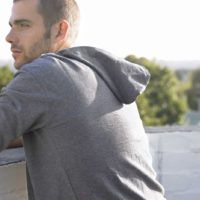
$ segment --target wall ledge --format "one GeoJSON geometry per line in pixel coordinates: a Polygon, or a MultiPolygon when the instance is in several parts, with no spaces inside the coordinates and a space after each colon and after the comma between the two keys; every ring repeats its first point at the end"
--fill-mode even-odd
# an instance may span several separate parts
{"type": "Polygon", "coordinates": [[[174,125],[172,126],[147,126],[145,127],[145,131],[150,134],[162,133],[165,134],[163,133],[181,132],[179,133],[183,132],[185,133],[188,132],[186,133],[195,132],[200,132],[200,126],[192,125],[193,126],[186,125],[182,126],[174,125]]]}
{"type": "Polygon", "coordinates": [[[6,149],[0,153],[0,166],[12,164],[21,162],[25,161],[25,155],[23,147],[20,148],[6,149]]]}
{"type": "MultiPolygon", "coordinates": [[[[200,126],[145,126],[145,130],[147,134],[161,134],[177,132],[181,133],[200,132],[200,126]]],[[[0,152],[0,166],[5,165],[14,164],[12,163],[17,163],[25,161],[25,155],[23,147],[20,148],[6,149],[4,151],[0,152]]]]}

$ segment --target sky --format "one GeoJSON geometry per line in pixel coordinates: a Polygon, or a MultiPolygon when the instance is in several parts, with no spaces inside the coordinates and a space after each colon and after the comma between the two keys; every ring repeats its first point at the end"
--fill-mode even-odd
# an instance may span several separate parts
{"type": "MultiPolygon", "coordinates": [[[[115,0],[77,0],[81,11],[81,24],[79,36],[76,45],[84,45],[95,46],[106,50],[118,56],[123,57],[132,54],[139,57],[145,57],[151,59],[178,60],[200,60],[200,23],[199,0],[115,0]]],[[[0,7],[0,60],[7,60],[12,59],[10,51],[10,45],[5,42],[5,37],[9,30],[8,22],[12,4],[12,0],[0,0],[2,3],[0,7]]]]}

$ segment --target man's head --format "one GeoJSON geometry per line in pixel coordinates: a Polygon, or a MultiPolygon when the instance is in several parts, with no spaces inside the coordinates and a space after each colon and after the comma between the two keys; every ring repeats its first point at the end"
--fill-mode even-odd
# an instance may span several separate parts
{"type": "Polygon", "coordinates": [[[75,1],[76,0],[39,0],[38,9],[38,11],[41,15],[43,17],[44,23],[45,26],[47,31],[51,29],[52,25],[53,25],[61,20],[65,20],[69,23],[68,38],[68,42],[71,44],[73,44],[77,36],[79,27],[79,10],[78,6],[75,1]]]}
{"type": "Polygon", "coordinates": [[[75,0],[13,0],[13,5],[12,12],[9,23],[11,27],[11,29],[6,38],[6,39],[11,45],[11,51],[13,52],[13,56],[15,60],[15,66],[18,70],[23,64],[30,62],[34,59],[38,57],[42,54],[48,52],[56,52],[64,48],[68,48],[74,43],[78,33],[79,23],[79,10],[75,0]]]}

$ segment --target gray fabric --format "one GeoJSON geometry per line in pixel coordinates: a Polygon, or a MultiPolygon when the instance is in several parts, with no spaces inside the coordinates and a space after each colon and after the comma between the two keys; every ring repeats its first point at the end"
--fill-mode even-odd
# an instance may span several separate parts
{"type": "Polygon", "coordinates": [[[136,97],[145,89],[149,79],[149,73],[140,66],[132,64],[122,59],[117,58],[104,51],[91,47],[75,47],[61,51],[57,54],[45,54],[31,63],[24,65],[16,74],[14,79],[2,92],[0,98],[0,146],[2,151],[13,138],[23,135],[27,167],[27,179],[29,200],[156,200],[163,200],[163,188],[156,180],[155,172],[152,168],[152,160],[149,152],[148,141],[140,119],[135,101],[136,97]]]}

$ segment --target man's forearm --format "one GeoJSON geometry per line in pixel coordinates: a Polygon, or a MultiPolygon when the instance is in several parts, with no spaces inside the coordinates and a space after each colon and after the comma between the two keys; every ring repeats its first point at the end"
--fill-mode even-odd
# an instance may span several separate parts
{"type": "Polygon", "coordinates": [[[21,137],[19,138],[18,138],[14,140],[9,144],[7,148],[16,148],[24,146],[23,145],[23,141],[21,137]]]}

